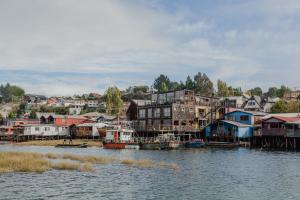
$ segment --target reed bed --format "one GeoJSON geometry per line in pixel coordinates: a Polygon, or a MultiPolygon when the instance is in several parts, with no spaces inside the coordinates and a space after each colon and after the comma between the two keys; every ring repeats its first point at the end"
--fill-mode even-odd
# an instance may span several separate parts
{"type": "Polygon", "coordinates": [[[63,154],[62,158],[65,159],[69,159],[74,161],[78,161],[84,163],[101,164],[107,164],[112,163],[116,161],[116,159],[108,157],[92,156],[86,156],[70,154],[63,154]]]}
{"type": "Polygon", "coordinates": [[[32,153],[12,152],[0,152],[0,173],[19,172],[43,172],[47,171],[51,168],[51,164],[49,160],[45,158],[44,158],[42,154],[32,153]]]}
{"type": "Polygon", "coordinates": [[[101,164],[120,163],[120,164],[132,166],[140,168],[164,168],[176,170],[180,168],[175,163],[157,162],[147,159],[142,159],[138,160],[134,159],[125,159],[121,160],[108,157],[93,156],[89,156],[70,154],[59,154],[49,153],[45,154],[25,152],[0,152],[0,173],[21,172],[40,172],[40,173],[48,171],[52,169],[59,170],[66,170],[86,172],[94,172],[94,164],[101,164]]]}
{"type": "MultiPolygon", "coordinates": [[[[63,144],[64,140],[33,140],[31,141],[27,141],[23,142],[15,143],[15,145],[24,146],[55,146],[59,144],[63,144]]],[[[95,140],[90,140],[76,139],[72,141],[72,144],[79,144],[86,143],[88,147],[101,147],[103,146],[102,142],[95,140]]],[[[68,141],[67,142],[68,144],[68,141]]]]}
{"type": "Polygon", "coordinates": [[[81,169],[81,165],[79,163],[69,162],[61,162],[57,163],[51,164],[51,168],[58,170],[71,170],[75,171],[75,170],[79,171],[81,169]]]}
{"type": "Polygon", "coordinates": [[[176,170],[179,169],[178,165],[174,163],[159,162],[159,163],[153,161],[148,159],[135,160],[133,159],[123,159],[125,160],[121,160],[121,164],[133,166],[140,168],[164,168],[176,170]]]}

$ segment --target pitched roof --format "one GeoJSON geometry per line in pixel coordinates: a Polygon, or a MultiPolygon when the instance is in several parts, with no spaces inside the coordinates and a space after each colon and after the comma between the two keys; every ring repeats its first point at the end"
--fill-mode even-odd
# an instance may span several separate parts
{"type": "Polygon", "coordinates": [[[234,126],[243,127],[250,127],[251,125],[240,123],[235,121],[227,120],[221,120],[222,122],[234,125],[234,126]]]}
{"type": "Polygon", "coordinates": [[[267,114],[263,112],[251,111],[247,111],[239,109],[237,109],[231,112],[225,113],[227,114],[235,112],[239,112],[237,111],[242,112],[254,115],[255,116],[264,116],[267,114]]]}
{"type": "Polygon", "coordinates": [[[300,122],[300,118],[296,117],[291,117],[277,116],[272,116],[264,120],[270,120],[268,119],[274,118],[284,122],[300,122]]]}

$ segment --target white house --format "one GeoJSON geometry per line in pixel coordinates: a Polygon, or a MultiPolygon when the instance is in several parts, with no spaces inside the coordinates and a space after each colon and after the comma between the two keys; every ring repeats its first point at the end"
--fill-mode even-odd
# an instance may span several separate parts
{"type": "Polygon", "coordinates": [[[69,128],[66,126],[59,126],[51,124],[32,124],[28,125],[24,125],[24,136],[41,136],[45,137],[58,136],[64,136],[69,134],[69,128]]]}
{"type": "Polygon", "coordinates": [[[134,131],[132,129],[128,129],[122,128],[119,126],[116,127],[112,129],[108,129],[106,132],[106,136],[105,140],[107,141],[122,142],[129,142],[133,140],[133,135],[134,131]]]}

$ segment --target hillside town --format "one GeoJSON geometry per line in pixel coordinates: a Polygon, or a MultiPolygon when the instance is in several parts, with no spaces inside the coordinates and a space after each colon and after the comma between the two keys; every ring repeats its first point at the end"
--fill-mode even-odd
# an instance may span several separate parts
{"type": "Polygon", "coordinates": [[[189,88],[189,76],[184,86],[169,90],[162,74],[154,83],[154,89],[150,90],[147,86],[136,86],[120,92],[117,87],[110,87],[104,94],[94,93],[64,97],[60,96],[54,96],[48,97],[44,95],[20,93],[8,99],[2,88],[13,87],[18,90],[17,86],[1,86],[2,90],[1,99],[2,103],[0,112],[1,116],[0,139],[6,141],[21,142],[31,140],[51,140],[68,138],[94,140],[105,143],[110,142],[128,143],[133,141],[146,143],[153,142],[162,137],[166,140],[175,140],[179,143],[201,140],[207,142],[226,142],[234,144],[263,148],[296,149],[300,147],[300,126],[299,101],[300,91],[287,89],[280,97],[269,94],[275,89],[269,89],[269,93],[255,92],[255,88],[252,92],[241,92],[240,88],[234,91],[240,91],[238,95],[234,95],[233,89],[224,82],[218,80],[218,91],[209,93],[209,89],[205,91],[198,91],[194,88],[189,88]],[[115,131],[119,131],[117,136],[113,135],[115,131]]]}

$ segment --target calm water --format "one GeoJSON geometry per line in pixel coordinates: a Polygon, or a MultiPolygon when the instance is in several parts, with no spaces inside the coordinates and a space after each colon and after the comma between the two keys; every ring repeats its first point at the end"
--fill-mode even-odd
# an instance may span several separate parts
{"type": "Polygon", "coordinates": [[[0,145],[0,151],[30,151],[44,153],[50,152],[59,153],[74,153],[92,155],[106,155],[121,158],[151,159],[157,161],[164,161],[178,164],[180,170],[160,169],[140,169],[119,164],[97,165],[95,173],[88,173],[53,170],[42,174],[28,173],[0,174],[0,199],[107,199],[194,199],[217,200],[231,199],[276,200],[289,199],[300,200],[300,153],[282,152],[265,152],[247,149],[225,150],[208,149],[173,151],[148,151],[126,150],[118,151],[95,148],[81,149],[60,149],[52,147],[17,147],[9,145],[0,145]]]}

